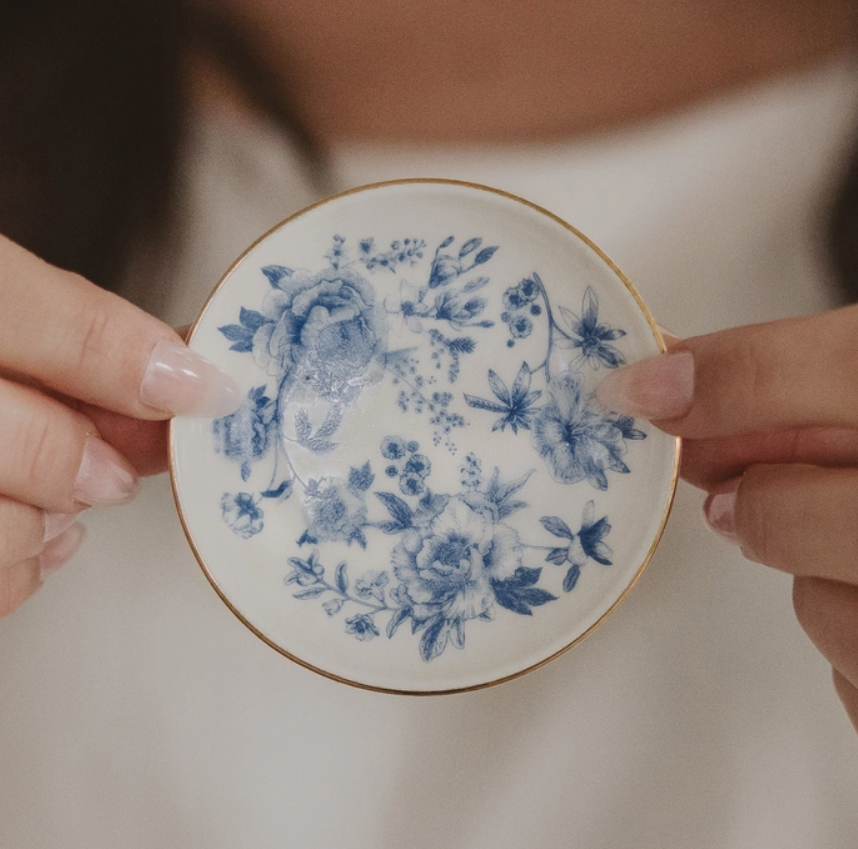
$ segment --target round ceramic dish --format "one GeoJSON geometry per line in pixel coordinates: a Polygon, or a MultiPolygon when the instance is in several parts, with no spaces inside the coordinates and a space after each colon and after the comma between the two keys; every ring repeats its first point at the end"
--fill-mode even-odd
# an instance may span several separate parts
{"type": "Polygon", "coordinates": [[[368,186],[322,201],[285,221],[254,244],[219,283],[193,328],[189,344],[235,377],[246,396],[240,411],[219,420],[177,419],[171,426],[172,481],[182,522],[197,558],[221,598],[257,635],[290,658],[329,677],[363,687],[405,693],[439,693],[477,688],[518,676],[564,651],[593,629],[626,596],[655,548],[667,517],[676,481],[679,444],[647,423],[599,409],[592,391],[608,370],[663,350],[661,337],[637,294],[609,259],[572,227],[537,206],[496,190],[448,181],[414,180],[368,186]]]}

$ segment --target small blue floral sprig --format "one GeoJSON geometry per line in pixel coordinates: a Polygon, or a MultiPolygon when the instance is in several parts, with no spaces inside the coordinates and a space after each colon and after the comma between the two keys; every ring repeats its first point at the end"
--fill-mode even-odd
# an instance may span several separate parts
{"type": "Polygon", "coordinates": [[[626,331],[599,322],[598,315],[599,304],[597,295],[589,285],[584,292],[580,317],[563,306],[557,308],[565,322],[568,333],[564,333],[560,327],[555,328],[564,338],[569,347],[579,350],[579,357],[594,369],[605,368],[617,368],[627,362],[620,350],[610,343],[626,335],[626,331]]]}
{"type": "Polygon", "coordinates": [[[591,559],[605,566],[611,566],[612,549],[602,540],[612,530],[606,516],[595,521],[595,502],[591,500],[585,505],[580,528],[577,534],[572,532],[568,525],[557,516],[543,516],[540,521],[544,528],[555,536],[568,541],[568,545],[556,547],[550,550],[545,559],[549,562],[562,567],[567,561],[570,565],[563,582],[563,591],[570,592],[575,588],[581,573],[581,568],[591,559]]]}

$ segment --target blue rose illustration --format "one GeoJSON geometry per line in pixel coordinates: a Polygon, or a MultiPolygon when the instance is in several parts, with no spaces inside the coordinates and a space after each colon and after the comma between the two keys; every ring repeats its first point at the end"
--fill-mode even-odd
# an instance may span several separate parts
{"type": "Polygon", "coordinates": [[[316,541],[343,541],[350,543],[356,540],[363,545],[366,543],[361,528],[366,525],[366,505],[360,492],[356,491],[338,478],[323,478],[317,481],[311,481],[307,489],[304,504],[304,515],[307,526],[307,536],[316,541]]]}
{"type": "Polygon", "coordinates": [[[554,479],[567,485],[585,480],[600,490],[608,489],[607,470],[628,474],[629,470],[621,458],[627,451],[623,433],[614,418],[601,415],[588,407],[582,394],[579,382],[573,375],[567,373],[550,379],[547,389],[551,401],[539,410],[532,428],[532,442],[545,461],[554,479]]]}
{"type": "Polygon", "coordinates": [[[395,546],[391,555],[395,573],[400,582],[399,600],[410,607],[414,620],[419,623],[440,615],[449,622],[463,622],[478,617],[489,618],[493,615],[494,599],[491,580],[503,580],[513,575],[521,564],[522,549],[518,534],[511,528],[494,520],[487,512],[474,509],[462,498],[457,496],[449,499],[443,510],[424,527],[415,528],[403,535],[402,541],[395,546]]]}
{"type": "Polygon", "coordinates": [[[232,414],[215,420],[212,425],[216,451],[241,464],[241,477],[246,481],[250,474],[251,464],[265,455],[270,447],[270,433],[275,411],[275,403],[265,395],[265,386],[251,389],[239,410],[232,414]]]}
{"type": "Polygon", "coordinates": [[[220,502],[223,520],[238,536],[246,540],[263,530],[264,513],[258,506],[258,501],[249,493],[225,493],[222,497],[220,502]]]}
{"type": "Polygon", "coordinates": [[[379,380],[383,373],[382,356],[386,350],[387,318],[383,305],[376,303],[373,287],[354,270],[330,268],[315,274],[298,270],[279,279],[276,286],[263,301],[261,314],[265,319],[254,333],[252,348],[255,362],[274,376],[290,373],[303,385],[329,400],[353,403],[362,385],[379,380]]]}

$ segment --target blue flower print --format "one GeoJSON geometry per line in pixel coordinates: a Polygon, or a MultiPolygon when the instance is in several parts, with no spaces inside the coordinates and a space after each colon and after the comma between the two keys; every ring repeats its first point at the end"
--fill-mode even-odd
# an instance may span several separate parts
{"type": "Polygon", "coordinates": [[[612,368],[625,364],[626,360],[619,350],[609,343],[626,335],[624,330],[613,328],[598,322],[598,299],[592,288],[588,286],[583,297],[582,314],[580,319],[567,309],[561,308],[560,312],[566,320],[570,330],[575,338],[570,339],[571,347],[580,349],[580,355],[592,368],[597,369],[601,366],[612,368]]]}
{"type": "Polygon", "coordinates": [[[531,373],[527,363],[523,362],[513,384],[512,389],[508,390],[506,385],[492,369],[488,371],[489,386],[497,399],[497,402],[487,400],[466,394],[464,396],[466,402],[469,406],[502,414],[501,418],[497,419],[492,429],[504,431],[508,424],[516,435],[519,428],[530,430],[534,413],[532,406],[542,394],[540,390],[530,391],[531,373]]]}
{"type": "Polygon", "coordinates": [[[353,635],[360,641],[368,641],[377,637],[380,633],[369,614],[357,614],[345,620],[345,626],[346,633],[353,635]]]}
{"type": "Polygon", "coordinates": [[[224,522],[240,539],[251,539],[277,520],[283,532],[298,537],[284,556],[291,569],[283,578],[295,600],[311,602],[360,643],[409,631],[424,663],[439,657],[448,648],[465,648],[465,631],[497,618],[535,615],[536,609],[572,591],[586,562],[611,564],[607,515],[596,520],[594,501],[587,502],[578,529],[556,516],[532,515],[533,499],[524,495],[528,480],[544,462],[553,481],[605,489],[615,473],[629,472],[624,460],[630,442],[648,436],[630,417],[600,411],[583,390],[593,369],[623,364],[624,332],[599,320],[599,301],[593,289],[585,290],[579,316],[554,301],[536,270],[514,276],[491,260],[499,247],[467,234],[427,242],[418,238],[382,239],[362,233],[336,235],[320,263],[305,270],[272,263],[259,269],[269,284],[254,304],[240,305],[233,323],[218,328],[232,356],[247,357],[260,375],[238,412],[215,421],[211,431],[217,453],[239,466],[244,492],[213,493],[224,522]],[[371,459],[345,431],[345,424],[377,415],[372,403],[356,406],[364,388],[384,381],[375,397],[394,406],[391,422],[381,418],[371,459]],[[473,438],[490,440],[532,456],[513,479],[481,463],[464,428],[474,426],[473,438]],[[470,375],[474,351],[480,351],[493,368],[470,375]],[[477,396],[461,392],[483,373],[489,386],[477,396]],[[533,367],[508,351],[525,347],[533,367]],[[554,545],[529,537],[549,533],[554,545]],[[420,428],[404,417],[423,416],[420,428]]]}
{"type": "Polygon", "coordinates": [[[220,502],[222,517],[227,526],[240,537],[246,540],[263,530],[264,513],[259,507],[256,499],[249,493],[225,493],[222,497],[220,502]]]}
{"type": "Polygon", "coordinates": [[[400,581],[399,600],[407,604],[417,628],[428,628],[421,642],[421,656],[427,661],[441,653],[450,640],[457,648],[464,644],[464,622],[476,618],[491,619],[494,614],[494,593],[491,582],[511,578],[521,564],[522,548],[515,530],[474,509],[460,497],[451,497],[442,512],[426,525],[406,532],[391,554],[395,574],[400,581]]]}
{"type": "Polygon", "coordinates": [[[405,440],[399,437],[391,436],[387,436],[382,440],[381,447],[382,456],[387,459],[394,460],[403,458],[406,454],[407,448],[405,440]]]}
{"type": "Polygon", "coordinates": [[[417,496],[421,494],[425,491],[425,484],[424,477],[418,474],[406,472],[401,475],[399,481],[400,490],[403,494],[411,496],[417,496]]]}
{"type": "MultiPolygon", "coordinates": [[[[447,289],[435,299],[433,314],[437,320],[448,322],[450,326],[456,330],[460,330],[466,327],[476,326],[485,327],[492,326],[488,321],[476,322],[475,320],[483,311],[487,304],[486,298],[472,295],[466,291],[454,291],[447,289]]],[[[487,282],[487,278],[481,278],[487,282]]]]}
{"type": "Polygon", "coordinates": [[[532,442],[545,461],[553,478],[563,484],[573,484],[585,479],[597,489],[604,490],[608,487],[606,471],[628,473],[629,469],[621,459],[627,450],[622,432],[613,417],[601,415],[588,407],[576,377],[568,373],[550,379],[547,389],[551,401],[539,410],[533,425],[532,442]]]}
{"type": "Polygon", "coordinates": [[[415,474],[425,478],[431,473],[431,461],[425,455],[418,453],[414,453],[408,459],[405,464],[404,471],[407,473],[415,474]]]}
{"type": "Polygon", "coordinates": [[[383,358],[387,339],[387,318],[383,305],[376,303],[373,287],[351,268],[324,270],[315,274],[299,270],[280,278],[277,285],[263,300],[261,314],[265,320],[254,333],[253,354],[256,364],[274,376],[288,375],[323,398],[353,404],[361,385],[378,381],[384,374],[383,358]]]}
{"type": "Polygon", "coordinates": [[[495,246],[479,249],[482,244],[482,238],[473,238],[466,241],[459,250],[457,256],[440,252],[451,246],[455,239],[451,236],[444,240],[436,251],[432,264],[429,281],[429,289],[435,289],[447,285],[475,267],[489,261],[499,248],[495,246]]]}
{"type": "Polygon", "coordinates": [[[389,581],[389,573],[386,571],[378,572],[371,569],[355,582],[355,591],[358,596],[365,599],[370,598],[374,598],[383,604],[384,602],[384,589],[387,585],[389,581]]]}
{"type": "Polygon", "coordinates": [[[249,477],[252,463],[264,457],[270,446],[270,431],[275,412],[275,404],[265,393],[265,386],[251,389],[239,410],[232,414],[215,420],[212,425],[216,451],[241,465],[241,478],[246,481],[249,477]]]}
{"type": "Polygon", "coordinates": [[[563,583],[564,591],[569,592],[575,588],[582,568],[590,558],[605,566],[612,565],[613,550],[602,540],[612,530],[606,516],[595,521],[595,503],[591,499],[584,507],[580,531],[576,535],[563,520],[555,516],[543,516],[540,521],[544,528],[554,535],[568,541],[568,545],[555,548],[546,556],[546,560],[557,565],[562,565],[568,562],[570,566],[563,583]]]}
{"type": "Polygon", "coordinates": [[[362,529],[366,523],[366,506],[362,492],[358,491],[336,478],[323,478],[317,481],[309,481],[304,502],[304,516],[307,526],[307,530],[302,538],[303,542],[343,541],[349,544],[356,540],[363,548],[367,544],[362,529]]]}

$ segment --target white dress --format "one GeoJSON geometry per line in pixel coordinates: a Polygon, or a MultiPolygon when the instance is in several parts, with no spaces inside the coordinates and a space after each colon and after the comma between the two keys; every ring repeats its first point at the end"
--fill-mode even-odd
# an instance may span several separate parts
{"type": "MultiPolygon", "coordinates": [[[[339,685],[294,665],[267,647],[233,617],[208,585],[180,531],[166,478],[148,481],[138,501],[123,509],[90,511],[86,547],[30,602],[0,625],[0,846],[4,849],[283,849],[430,849],[538,849],[573,846],[585,849],[853,849],[858,843],[858,741],[830,685],[830,671],[793,619],[789,577],[747,562],[702,526],[699,493],[682,486],[664,539],[636,589],[606,623],[571,652],[519,680],[476,693],[420,699],[380,695],[339,685]]],[[[833,301],[820,246],[821,215],[858,115],[858,72],[839,60],[633,128],[569,143],[503,150],[391,150],[344,148],[336,152],[332,177],[335,188],[403,176],[445,176],[493,185],[529,198],[567,219],[597,242],[631,278],[661,324],[680,336],[822,309],[833,301]]],[[[200,117],[188,155],[184,251],[177,260],[165,315],[176,324],[190,320],[221,273],[249,242],[316,196],[288,144],[267,127],[229,125],[200,117]]]]}

